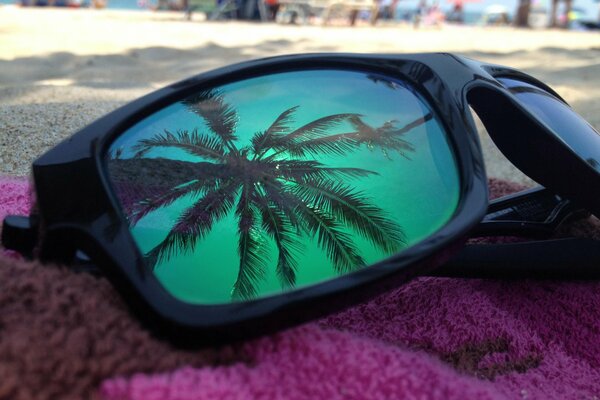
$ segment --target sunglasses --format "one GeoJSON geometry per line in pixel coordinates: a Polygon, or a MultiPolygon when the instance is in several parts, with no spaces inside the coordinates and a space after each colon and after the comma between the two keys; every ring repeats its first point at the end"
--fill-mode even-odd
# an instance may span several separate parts
{"type": "Polygon", "coordinates": [[[578,238],[551,239],[562,222],[591,214],[600,215],[600,135],[545,84],[517,70],[478,62],[452,54],[384,55],[312,54],[270,58],[226,67],[184,80],[145,96],[101,118],[38,158],[32,165],[34,207],[30,217],[10,216],[3,221],[2,242],[5,247],[46,262],[71,263],[75,269],[101,274],[111,280],[138,317],[159,334],[178,343],[213,344],[254,336],[291,326],[355,304],[420,275],[508,278],[598,278],[600,251],[594,240],[578,238]],[[542,186],[489,203],[487,180],[472,108],[506,158],[542,186]],[[463,246],[467,238],[475,236],[520,236],[534,238],[530,242],[463,246]]]}

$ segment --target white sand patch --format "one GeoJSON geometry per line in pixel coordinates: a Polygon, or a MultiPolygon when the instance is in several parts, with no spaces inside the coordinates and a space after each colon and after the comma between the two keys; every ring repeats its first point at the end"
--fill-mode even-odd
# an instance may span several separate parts
{"type": "MultiPolygon", "coordinates": [[[[355,27],[286,26],[256,23],[184,21],[182,13],[163,13],[103,10],[29,9],[0,6],[0,160],[0,174],[26,175],[33,159],[55,144],[100,116],[129,101],[167,84],[210,69],[258,57],[305,52],[348,52],[395,53],[431,51],[458,52],[473,58],[523,69],[552,86],[595,126],[600,128],[600,37],[597,33],[521,30],[510,28],[448,27],[416,30],[407,25],[376,27],[363,26],[355,27]]],[[[513,177],[513,170],[494,149],[488,139],[482,134],[483,147],[487,150],[489,175],[521,180],[513,177]]]]}

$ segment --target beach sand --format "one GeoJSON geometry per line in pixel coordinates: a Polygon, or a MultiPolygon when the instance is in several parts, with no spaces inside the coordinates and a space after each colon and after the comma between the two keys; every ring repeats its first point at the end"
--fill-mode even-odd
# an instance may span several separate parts
{"type": "MultiPolygon", "coordinates": [[[[552,86],[582,115],[596,127],[600,129],[600,35],[596,33],[449,26],[414,30],[411,26],[356,27],[284,26],[273,24],[226,22],[185,21],[181,13],[165,13],[105,10],[23,9],[12,6],[0,6],[0,175],[26,176],[31,162],[44,151],[100,116],[125,103],[164,85],[210,69],[253,58],[301,52],[362,52],[405,53],[431,51],[456,52],[473,58],[520,68],[552,86]]],[[[514,169],[495,151],[490,141],[482,133],[482,143],[486,151],[488,175],[529,183],[525,178],[515,175],[514,169]]]]}

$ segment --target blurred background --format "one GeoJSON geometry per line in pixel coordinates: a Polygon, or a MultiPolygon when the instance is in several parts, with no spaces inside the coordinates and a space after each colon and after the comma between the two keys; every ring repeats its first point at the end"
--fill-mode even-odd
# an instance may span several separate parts
{"type": "MultiPolygon", "coordinates": [[[[127,102],[167,84],[210,69],[253,58],[301,52],[359,52],[376,53],[455,52],[476,59],[520,68],[552,86],[581,114],[598,129],[600,124],[600,3],[593,0],[283,0],[19,0],[0,0],[0,175],[27,176],[30,162],[42,152],[102,115],[127,102]]],[[[489,175],[528,182],[502,160],[482,131],[482,141],[486,151],[489,175]]]]}

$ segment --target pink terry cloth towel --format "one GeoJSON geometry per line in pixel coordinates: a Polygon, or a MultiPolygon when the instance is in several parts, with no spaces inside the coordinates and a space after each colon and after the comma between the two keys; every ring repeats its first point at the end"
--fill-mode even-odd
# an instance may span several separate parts
{"type": "MultiPolygon", "coordinates": [[[[9,366],[0,354],[0,399],[56,398],[59,393],[69,393],[64,398],[103,398],[108,400],[293,399],[600,399],[600,282],[507,281],[455,279],[423,277],[357,306],[311,323],[228,348],[220,357],[182,352],[141,333],[140,328],[111,293],[112,289],[102,279],[94,281],[66,271],[44,274],[43,285],[57,290],[44,290],[43,296],[32,293],[41,284],[24,275],[46,267],[36,265],[26,268],[23,260],[13,278],[25,281],[19,285],[0,284],[6,291],[27,289],[27,307],[19,308],[20,318],[3,320],[2,312],[10,306],[0,292],[0,349],[10,349],[10,343],[23,344],[23,335],[31,340],[21,349],[23,361],[13,360],[9,366]],[[54,331],[78,329],[76,352],[68,345],[59,351],[47,347],[42,336],[24,330],[28,325],[47,330],[49,323],[54,331]],[[53,303],[66,304],[66,295],[95,305],[96,318],[78,301],[70,302],[71,313],[82,312],[76,322],[56,315],[56,320],[47,317],[53,303]],[[12,331],[11,324],[22,324],[24,319],[26,324],[12,331]],[[108,321],[98,333],[98,323],[108,321]],[[52,378],[53,371],[58,369],[62,373],[52,378]],[[70,283],[69,291],[64,289],[65,282],[70,283]],[[27,315],[32,308],[37,314],[27,315]]],[[[28,207],[25,182],[0,179],[0,215],[24,212],[28,207]]],[[[491,180],[493,197],[519,189],[517,185],[491,180]]],[[[599,227],[595,221],[589,221],[579,230],[588,232],[599,227]]]]}

